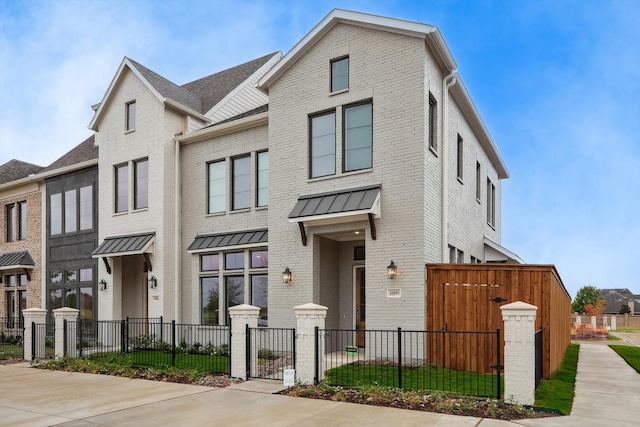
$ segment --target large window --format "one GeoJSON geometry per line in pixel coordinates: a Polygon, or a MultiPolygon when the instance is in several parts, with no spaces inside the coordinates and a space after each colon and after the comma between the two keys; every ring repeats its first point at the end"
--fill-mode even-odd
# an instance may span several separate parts
{"type": "Polygon", "coordinates": [[[77,231],[77,218],[76,191],[75,189],[69,190],[64,193],[64,202],[65,200],[64,209],[64,227],[66,233],[73,232],[77,231]]]}
{"type": "Polygon", "coordinates": [[[134,161],[134,209],[148,208],[148,160],[146,159],[134,161]]]}
{"type": "Polygon", "coordinates": [[[50,235],[56,235],[66,233],[73,233],[78,231],[89,230],[93,229],[93,186],[89,185],[78,189],[67,190],[61,193],[52,194],[50,197],[50,235]]]}
{"type": "Polygon", "coordinates": [[[233,196],[232,201],[232,209],[234,210],[250,208],[251,199],[251,160],[250,155],[233,159],[233,173],[232,192],[233,196]]]}
{"type": "Polygon", "coordinates": [[[15,232],[16,216],[15,204],[6,205],[6,242],[13,242],[16,238],[15,232]]]}
{"type": "Polygon", "coordinates": [[[431,93],[429,93],[429,107],[428,111],[429,117],[428,116],[429,123],[428,140],[429,146],[432,150],[437,151],[436,127],[437,125],[437,103],[435,99],[431,93]]]}
{"type": "Polygon", "coordinates": [[[117,213],[124,212],[128,211],[129,189],[129,168],[127,163],[123,165],[119,165],[115,167],[115,212],[117,213]]]}
{"type": "Polygon", "coordinates": [[[372,167],[372,104],[368,103],[344,108],[344,172],[353,171],[372,167]]]}
{"type": "Polygon", "coordinates": [[[463,140],[462,138],[458,133],[457,138],[457,176],[460,181],[464,180],[463,179],[463,150],[464,152],[463,140]]]}
{"type": "Polygon", "coordinates": [[[267,326],[268,316],[268,275],[253,275],[251,278],[251,305],[261,308],[260,309],[258,320],[258,326],[265,327],[267,326]]]}
{"type": "Polygon", "coordinates": [[[62,194],[60,193],[50,195],[50,231],[51,235],[56,235],[62,233],[62,194]]]}
{"type": "Polygon", "coordinates": [[[93,225],[93,186],[86,186],[81,188],[80,189],[80,203],[79,207],[80,225],[80,230],[85,230],[92,229],[93,225]]]}
{"type": "Polygon", "coordinates": [[[127,103],[125,105],[126,122],[126,126],[125,130],[130,131],[135,130],[136,112],[136,103],[137,102],[134,101],[127,103]]]}
{"type": "Polygon", "coordinates": [[[214,162],[208,164],[208,208],[207,212],[210,213],[224,212],[226,209],[226,162],[223,160],[214,162]]]}
{"type": "Polygon", "coordinates": [[[345,57],[337,59],[331,61],[331,92],[341,91],[349,88],[349,57],[345,57]]]}
{"type": "Polygon", "coordinates": [[[332,112],[310,117],[310,177],[313,178],[335,174],[335,154],[336,150],[335,135],[336,124],[335,121],[335,112],[332,112]]]}
{"type": "Polygon", "coordinates": [[[95,319],[94,286],[94,267],[87,265],[79,268],[69,268],[49,271],[48,294],[48,308],[51,310],[64,306],[79,309],[79,314],[81,319],[91,320],[95,319]]]}
{"type": "Polygon", "coordinates": [[[201,323],[204,324],[218,325],[220,320],[219,315],[219,281],[218,277],[203,277],[200,279],[201,287],[201,323]]]}
{"type": "Polygon", "coordinates": [[[26,274],[13,274],[4,276],[6,309],[7,323],[14,327],[22,326],[20,317],[23,310],[27,308],[27,293],[25,288],[27,284],[27,278],[26,274]],[[13,322],[18,321],[17,324],[13,322]]]}
{"type": "Polygon", "coordinates": [[[256,206],[267,206],[269,197],[269,153],[266,151],[257,153],[257,178],[256,187],[257,189],[256,206]]]}

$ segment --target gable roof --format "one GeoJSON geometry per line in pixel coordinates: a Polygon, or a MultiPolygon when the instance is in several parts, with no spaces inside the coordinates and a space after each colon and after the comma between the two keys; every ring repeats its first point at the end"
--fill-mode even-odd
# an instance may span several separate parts
{"type": "Polygon", "coordinates": [[[0,166],[0,184],[4,184],[13,181],[23,178],[41,171],[44,167],[22,161],[15,159],[13,159],[0,166]]]}
{"type": "Polygon", "coordinates": [[[98,148],[95,144],[95,135],[91,135],[91,136],[45,168],[40,172],[46,172],[77,164],[98,158],[98,148]]]}
{"type": "Polygon", "coordinates": [[[22,268],[32,268],[36,265],[33,259],[28,250],[21,250],[19,251],[7,252],[0,255],[0,270],[4,270],[22,268]]]}

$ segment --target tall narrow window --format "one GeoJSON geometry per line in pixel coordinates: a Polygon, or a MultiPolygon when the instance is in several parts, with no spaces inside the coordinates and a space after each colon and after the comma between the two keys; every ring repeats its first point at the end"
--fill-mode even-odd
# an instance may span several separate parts
{"type": "Polygon", "coordinates": [[[331,61],[331,92],[343,90],[349,88],[349,57],[345,57],[331,61]]]}
{"type": "Polygon", "coordinates": [[[495,227],[496,221],[495,222],[496,208],[496,203],[495,186],[493,183],[491,186],[491,197],[492,201],[491,206],[491,225],[495,227]]]}
{"type": "Polygon", "coordinates": [[[245,285],[244,276],[226,276],[225,279],[225,287],[226,301],[225,312],[228,312],[228,308],[245,303],[244,295],[245,285]]]}
{"type": "Polygon", "coordinates": [[[18,202],[18,231],[17,236],[19,240],[25,240],[27,237],[27,205],[26,201],[18,202]]]}
{"type": "Polygon", "coordinates": [[[335,135],[335,130],[336,126],[335,119],[335,112],[331,112],[326,114],[310,117],[310,177],[313,178],[335,174],[335,152],[336,148],[335,135]]]}
{"type": "Polygon", "coordinates": [[[133,101],[126,104],[126,131],[130,131],[135,130],[136,112],[136,103],[137,102],[133,101]]]}
{"type": "Polygon", "coordinates": [[[449,255],[449,263],[455,263],[456,259],[456,248],[450,245],[448,245],[449,255]]]}
{"type": "Polygon", "coordinates": [[[218,277],[204,277],[200,279],[201,281],[201,320],[202,324],[219,325],[219,281],[218,277]]]}
{"type": "Polygon", "coordinates": [[[232,192],[233,196],[232,203],[232,209],[235,210],[249,208],[251,201],[251,160],[250,156],[241,157],[233,159],[233,171],[232,192]]]}
{"type": "Polygon", "coordinates": [[[261,308],[260,309],[258,320],[258,326],[263,327],[268,326],[268,275],[253,275],[251,278],[251,305],[261,308]]]}
{"type": "Polygon", "coordinates": [[[64,199],[65,200],[64,207],[64,233],[75,232],[77,229],[77,224],[76,189],[64,192],[64,199]]]}
{"type": "Polygon", "coordinates": [[[129,188],[129,178],[128,173],[129,169],[127,164],[123,165],[117,166],[115,168],[115,182],[116,186],[115,191],[115,213],[125,212],[128,210],[129,188]]]}
{"type": "Polygon", "coordinates": [[[463,141],[462,137],[458,134],[457,137],[457,176],[461,181],[463,178],[463,145],[463,141]]]}
{"type": "Polygon", "coordinates": [[[457,252],[457,263],[464,263],[464,253],[463,251],[458,249],[457,252]]]}
{"type": "Polygon", "coordinates": [[[134,162],[134,209],[148,208],[148,159],[145,159],[134,162]]]}
{"type": "Polygon", "coordinates": [[[60,193],[50,195],[50,231],[51,235],[56,235],[62,233],[62,194],[60,193]]]}
{"type": "Polygon", "coordinates": [[[80,216],[80,230],[88,230],[92,229],[93,225],[93,186],[87,186],[80,188],[80,204],[79,208],[80,216]]]}
{"type": "Polygon", "coordinates": [[[372,104],[368,103],[344,108],[344,172],[353,171],[372,167],[372,104]]]}
{"type": "Polygon", "coordinates": [[[479,162],[476,162],[476,198],[478,202],[480,202],[481,196],[481,166],[479,162]]]}
{"type": "Polygon", "coordinates": [[[6,206],[6,242],[12,242],[16,239],[15,232],[16,216],[15,204],[11,204],[6,206]]]}
{"type": "Polygon", "coordinates": [[[429,141],[429,146],[432,150],[437,151],[436,129],[437,123],[437,103],[435,99],[431,93],[429,93],[429,107],[428,111],[429,117],[428,116],[429,126],[429,131],[428,135],[429,141]]]}
{"type": "Polygon", "coordinates": [[[269,190],[269,153],[266,151],[257,153],[257,201],[256,206],[268,206],[269,190]]]}
{"type": "Polygon", "coordinates": [[[226,208],[226,162],[223,160],[208,164],[208,213],[224,212],[226,208]]]}

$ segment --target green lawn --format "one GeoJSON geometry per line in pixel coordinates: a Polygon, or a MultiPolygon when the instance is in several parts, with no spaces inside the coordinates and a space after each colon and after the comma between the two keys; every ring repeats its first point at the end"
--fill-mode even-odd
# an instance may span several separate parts
{"type": "Polygon", "coordinates": [[[621,345],[610,345],[609,347],[611,348],[619,355],[632,367],[640,374],[640,347],[627,346],[621,345]]]}
{"type": "MultiPolygon", "coordinates": [[[[229,357],[225,356],[217,356],[201,354],[194,354],[176,353],[175,362],[174,367],[180,369],[196,370],[204,372],[215,373],[229,373],[229,357]]],[[[172,367],[172,354],[161,351],[142,350],[128,353],[124,357],[124,361],[135,367],[139,366],[172,367]]],[[[93,360],[110,359],[115,357],[119,357],[119,353],[108,352],[110,353],[100,353],[89,356],[93,360]]]]}
{"type": "MultiPolygon", "coordinates": [[[[434,365],[427,365],[417,368],[402,368],[402,388],[406,390],[433,390],[480,396],[494,397],[497,393],[497,375],[459,371],[434,365]]],[[[374,385],[394,388],[398,388],[398,367],[386,365],[368,365],[356,363],[352,363],[328,370],[325,376],[325,382],[329,384],[354,387],[374,385]]],[[[503,380],[501,375],[501,386],[504,391],[503,380]]]]}
{"type": "Polygon", "coordinates": [[[535,406],[545,408],[556,409],[563,413],[568,415],[571,410],[574,394],[574,390],[578,359],[579,348],[579,344],[571,344],[567,351],[559,368],[548,380],[543,379],[540,383],[535,394],[535,406]]]}
{"type": "Polygon", "coordinates": [[[23,358],[23,346],[19,345],[11,344],[0,344],[0,360],[12,358],[23,358]]]}

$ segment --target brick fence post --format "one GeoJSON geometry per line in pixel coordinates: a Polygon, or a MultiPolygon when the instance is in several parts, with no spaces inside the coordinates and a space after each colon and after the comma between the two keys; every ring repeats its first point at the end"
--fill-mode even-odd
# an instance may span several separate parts
{"type": "Polygon", "coordinates": [[[505,344],[504,353],[504,392],[505,400],[523,404],[530,405],[534,403],[535,385],[535,324],[537,307],[523,302],[520,301],[500,306],[504,323],[504,340],[505,344]]]}
{"type": "Polygon", "coordinates": [[[41,345],[44,350],[46,339],[45,335],[36,338],[41,338],[41,342],[37,343],[32,342],[32,323],[39,324],[45,324],[46,320],[47,310],[39,308],[32,308],[21,311],[24,319],[24,335],[23,339],[24,347],[24,360],[32,360],[32,356],[33,348],[41,345]]]}
{"type": "Polygon", "coordinates": [[[246,332],[247,324],[249,328],[257,328],[257,322],[260,309],[261,308],[245,304],[242,304],[228,308],[231,320],[231,377],[247,380],[247,365],[246,340],[247,336],[246,332]]]}
{"type": "MultiPolygon", "coordinates": [[[[325,321],[328,308],[317,304],[310,303],[294,307],[296,319],[296,380],[304,384],[314,384],[316,363],[315,356],[315,328],[317,327],[322,331],[325,327],[325,321]]],[[[320,340],[320,346],[319,350],[321,357],[324,356],[324,340],[320,340]]],[[[319,381],[323,378],[323,373],[319,371],[317,380],[319,381]]]]}
{"type": "MultiPolygon", "coordinates": [[[[77,324],[79,311],[80,310],[68,307],[63,307],[58,309],[53,310],[55,329],[55,358],[62,358],[65,354],[65,348],[72,348],[70,344],[76,341],[75,328],[70,329],[75,333],[68,333],[67,342],[64,341],[64,319],[69,323],[73,322],[77,324]]],[[[82,346],[82,343],[78,344],[82,346]]]]}

